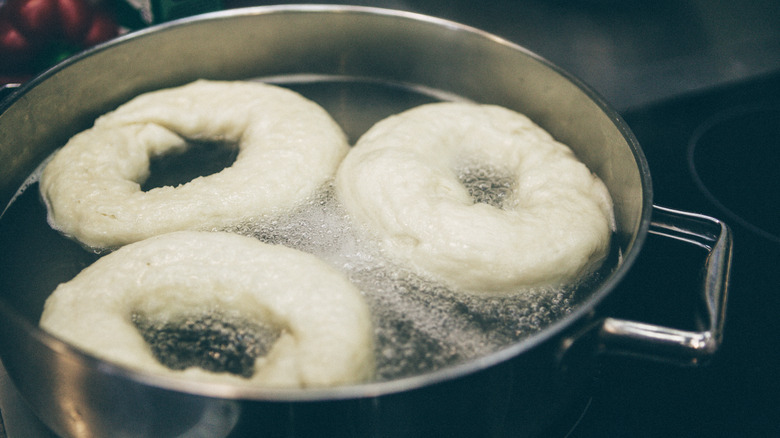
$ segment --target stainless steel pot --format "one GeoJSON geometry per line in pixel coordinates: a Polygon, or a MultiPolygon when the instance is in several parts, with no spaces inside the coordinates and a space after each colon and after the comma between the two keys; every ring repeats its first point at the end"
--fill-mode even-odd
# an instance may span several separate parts
{"type": "Polygon", "coordinates": [[[10,377],[41,419],[59,435],[84,437],[101,436],[517,436],[538,434],[550,427],[587,381],[587,357],[600,352],[626,352],[674,362],[698,363],[714,354],[721,340],[731,252],[731,236],[727,226],[714,218],[653,206],[650,173],[641,149],[623,120],[587,86],[539,57],[498,37],[458,24],[416,14],[358,7],[297,5],[234,10],[185,19],[134,33],[73,57],[15,90],[0,105],[0,203],[5,206],[40,162],[75,133],[90,126],[96,117],[140,93],[204,78],[226,80],[256,78],[306,87],[340,122],[353,140],[377,119],[415,103],[455,97],[502,105],[525,113],[570,147],[604,180],[614,197],[617,225],[615,262],[594,289],[569,313],[541,331],[489,356],[437,371],[390,381],[319,390],[271,390],[189,382],[128,371],[84,354],[37,329],[41,305],[57,276],[65,276],[54,262],[45,272],[16,269],[33,263],[15,252],[28,242],[2,248],[0,291],[0,355],[10,377]],[[706,250],[701,301],[705,310],[701,331],[686,331],[601,316],[598,305],[612,293],[636,259],[649,232],[688,242],[706,250]],[[376,95],[364,91],[379,83],[383,91],[376,95]],[[349,104],[349,96],[363,98],[361,105],[349,104]]]}

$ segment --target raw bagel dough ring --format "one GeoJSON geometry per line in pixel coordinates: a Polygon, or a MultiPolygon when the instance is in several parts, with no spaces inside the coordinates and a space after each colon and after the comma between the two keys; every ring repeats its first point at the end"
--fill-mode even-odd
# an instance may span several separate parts
{"type": "Polygon", "coordinates": [[[358,290],[341,274],[314,256],[285,247],[266,244],[252,238],[229,233],[183,231],[158,236],[128,245],[101,258],[68,282],[60,284],[46,301],[40,323],[42,328],[70,343],[105,360],[137,369],[199,380],[261,385],[272,387],[320,387],[354,382],[369,379],[373,372],[373,335],[369,311],[358,290]],[[171,370],[158,362],[131,320],[134,312],[168,320],[195,312],[207,313],[215,310],[224,315],[236,315],[249,320],[271,322],[282,328],[282,334],[265,357],[256,358],[254,375],[249,380],[227,373],[214,373],[195,367],[179,371],[171,370]]]}
{"type": "Polygon", "coordinates": [[[572,282],[601,262],[607,253],[613,222],[611,199],[604,184],[579,161],[568,147],[558,142],[523,115],[501,107],[466,103],[435,103],[417,107],[379,122],[363,135],[341,164],[336,177],[337,194],[352,218],[379,240],[381,248],[391,259],[408,265],[456,289],[477,292],[504,292],[530,287],[560,286],[572,282]],[[512,191],[501,208],[474,202],[457,173],[468,166],[484,166],[501,171],[512,179],[512,191]]]}
{"type": "Polygon", "coordinates": [[[348,150],[345,134],[325,110],[293,91],[257,82],[226,82],[201,80],[184,86],[143,94],[98,119],[92,128],[74,136],[45,167],[40,180],[41,191],[47,204],[51,226],[93,248],[112,248],[162,233],[181,230],[220,230],[249,220],[286,212],[312,194],[333,176],[338,165],[348,150]],[[142,192],[139,184],[149,176],[149,158],[186,147],[185,139],[233,142],[238,143],[239,153],[234,163],[216,174],[198,178],[177,187],[166,186],[142,192]]]}

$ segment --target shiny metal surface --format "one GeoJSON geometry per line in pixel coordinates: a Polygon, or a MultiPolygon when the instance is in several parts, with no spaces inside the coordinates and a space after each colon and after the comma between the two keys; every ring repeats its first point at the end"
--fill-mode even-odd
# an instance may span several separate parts
{"type": "MultiPolygon", "coordinates": [[[[37,412],[57,432],[69,436],[97,436],[127,432],[142,436],[176,435],[191,428],[210,430],[213,436],[230,433],[237,418],[250,417],[259,430],[281,428],[281,434],[300,427],[303,419],[326,420],[331,427],[346,427],[357,436],[387,427],[388,419],[408,418],[418,430],[405,430],[414,437],[433,424],[444,425],[447,417],[423,416],[428,410],[409,411],[410,407],[448,405],[451,395],[480,388],[490,388],[488,401],[463,409],[483,420],[519,386],[530,392],[566,393],[562,376],[549,375],[557,367],[553,353],[559,349],[559,340],[578,320],[589,317],[598,303],[614,288],[631,266],[649,228],[653,211],[649,170],[635,139],[620,117],[589,88],[551,64],[524,49],[495,36],[450,22],[414,14],[353,7],[298,6],[230,11],[172,23],[125,37],[77,56],[18,89],[0,108],[0,158],[9,169],[0,176],[0,200],[5,206],[23,180],[42,159],[72,135],[90,125],[96,117],[138,93],[204,78],[219,79],[280,78],[284,81],[348,79],[373,81],[440,92],[480,102],[499,104],[522,111],[568,145],[605,181],[615,201],[621,262],[592,296],[569,316],[535,336],[488,357],[449,369],[397,381],[315,391],[260,390],[162,379],[123,370],[84,355],[35,329],[36,309],[22,315],[6,302],[13,291],[2,290],[0,312],[6,318],[0,326],[0,352],[10,375],[37,412]]],[[[326,435],[334,428],[309,432],[326,435]]],[[[534,401],[539,410],[547,405],[534,401]]]]}
{"type": "Polygon", "coordinates": [[[726,315],[726,308],[733,242],[731,231],[725,223],[711,217],[683,212],[655,206],[650,232],[654,234],[678,240],[707,250],[702,277],[701,303],[705,311],[705,318],[700,331],[690,331],[612,318],[606,318],[601,328],[600,337],[608,352],[636,355],[653,359],[671,360],[685,364],[710,359],[722,342],[726,315]]]}

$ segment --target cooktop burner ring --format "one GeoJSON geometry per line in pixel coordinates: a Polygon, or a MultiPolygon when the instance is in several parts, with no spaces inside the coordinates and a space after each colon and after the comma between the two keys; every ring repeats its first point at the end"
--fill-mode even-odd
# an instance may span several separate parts
{"type": "Polygon", "coordinates": [[[763,239],[780,245],[780,217],[773,206],[780,202],[780,193],[774,189],[780,185],[780,131],[780,105],[748,105],[728,109],[715,114],[697,127],[688,143],[687,160],[694,183],[707,199],[731,221],[763,239]]]}

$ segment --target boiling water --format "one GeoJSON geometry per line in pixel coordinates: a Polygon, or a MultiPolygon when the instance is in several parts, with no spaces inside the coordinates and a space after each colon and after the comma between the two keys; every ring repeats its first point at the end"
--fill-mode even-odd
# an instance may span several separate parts
{"type": "Polygon", "coordinates": [[[150,175],[141,185],[141,191],[148,191],[154,188],[169,186],[176,187],[200,176],[206,176],[217,173],[223,169],[232,165],[238,155],[238,144],[222,142],[196,141],[189,140],[186,151],[178,151],[150,159],[150,175]],[[191,163],[186,166],[182,166],[182,162],[191,163]]]}
{"type": "Polygon", "coordinates": [[[505,200],[510,197],[514,187],[515,178],[509,175],[509,172],[497,169],[491,166],[470,165],[472,166],[465,166],[457,172],[459,181],[465,187],[475,203],[483,203],[498,208],[503,208],[505,200]]]}
{"type": "Polygon", "coordinates": [[[155,358],[164,365],[173,370],[182,370],[193,366],[214,372],[225,372],[249,378],[253,375],[255,359],[265,356],[282,332],[277,328],[259,321],[250,321],[228,317],[218,313],[204,315],[200,314],[182,316],[180,321],[157,320],[152,316],[135,313],[132,316],[132,322],[150,347],[155,358]]]}
{"type": "MultiPolygon", "coordinates": [[[[351,281],[358,286],[371,308],[374,320],[377,378],[383,380],[435,370],[494,352],[537,332],[570,312],[576,299],[578,287],[556,290],[539,289],[521,290],[515,293],[489,296],[455,291],[419,275],[408,268],[396,265],[377,252],[375,243],[351,226],[349,217],[342,209],[333,192],[332,185],[328,187],[288,216],[264,222],[247,223],[230,231],[255,237],[264,242],[288,246],[314,254],[348,275],[351,281]]],[[[501,194],[482,188],[479,197],[502,198],[505,194],[505,183],[499,181],[487,184],[501,194]]]]}
{"type": "MultiPolygon", "coordinates": [[[[594,282],[599,282],[599,273],[580,284],[563,290],[526,290],[499,296],[474,295],[453,291],[382,258],[370,240],[354,229],[329,185],[288,215],[245,224],[230,231],[252,236],[269,243],[284,245],[314,254],[344,273],[359,287],[373,314],[377,380],[386,380],[427,372],[489,354],[534,334],[569,313],[594,282]]],[[[37,322],[45,300],[58,284],[69,280],[100,256],[51,230],[46,221],[46,211],[38,193],[37,176],[33,175],[0,218],[0,267],[5,270],[0,278],[0,290],[12,291],[7,300],[32,321],[37,322]]],[[[174,369],[192,365],[246,376],[252,359],[265,353],[278,334],[276,329],[263,325],[262,321],[227,321],[216,315],[191,315],[179,322],[158,321],[151,315],[136,315],[134,321],[161,361],[174,369]],[[205,345],[204,339],[219,345],[205,345]]],[[[410,107],[438,99],[430,96],[375,84],[355,89],[338,87],[338,93],[322,92],[322,87],[310,88],[303,84],[297,90],[320,102],[345,128],[352,142],[375,121],[410,107]],[[358,109],[345,112],[341,107],[346,99],[355,101],[358,109]],[[372,105],[376,100],[394,103],[390,105],[372,105]],[[366,119],[368,106],[375,112],[366,119]]],[[[183,183],[199,175],[211,173],[230,165],[235,158],[235,148],[198,145],[180,157],[166,157],[152,164],[152,174],[143,188],[183,183]]],[[[511,180],[499,171],[474,163],[460,170],[460,179],[475,201],[500,207],[512,190],[511,180]]]]}

